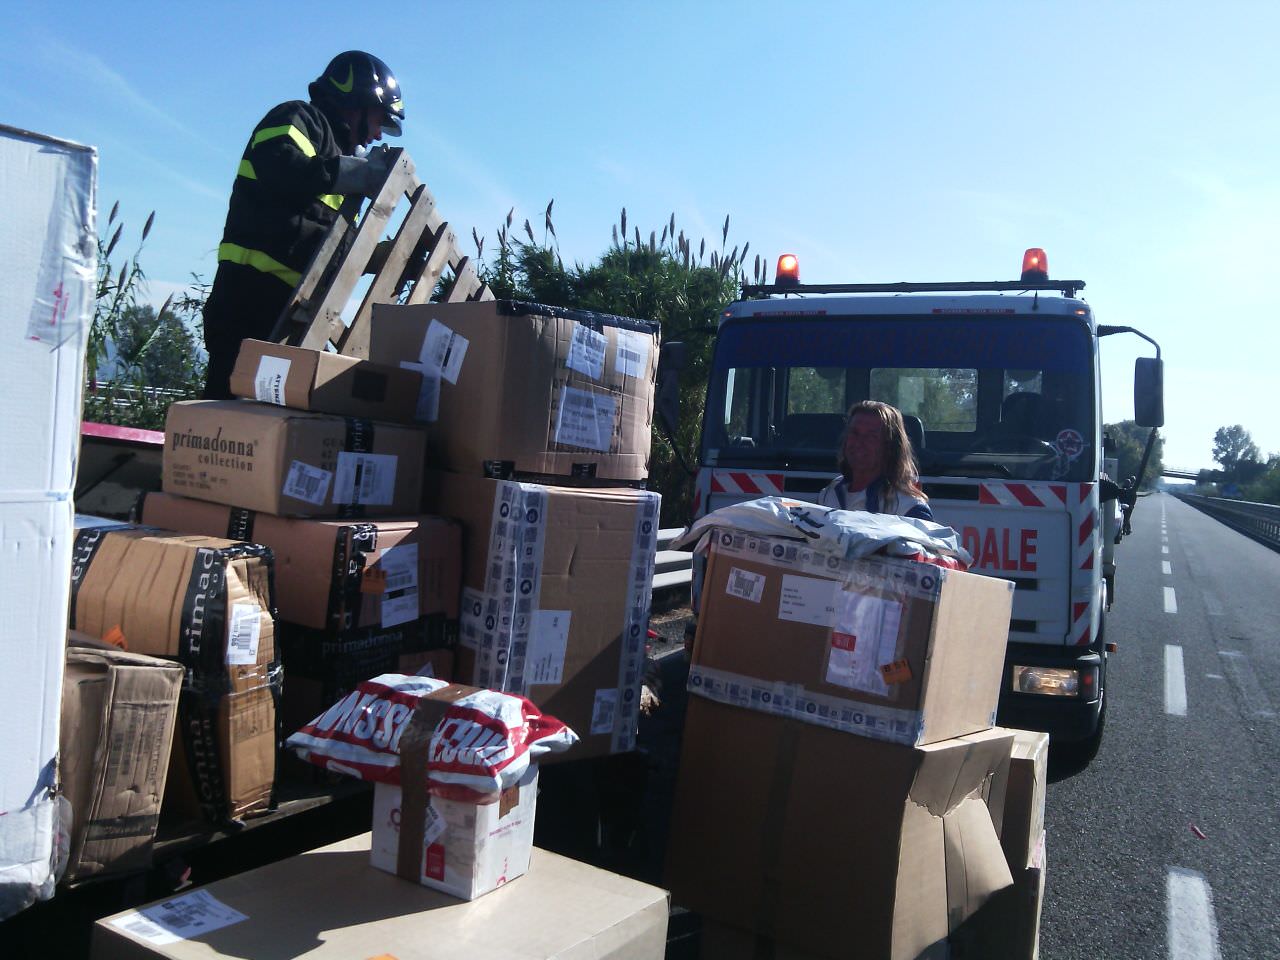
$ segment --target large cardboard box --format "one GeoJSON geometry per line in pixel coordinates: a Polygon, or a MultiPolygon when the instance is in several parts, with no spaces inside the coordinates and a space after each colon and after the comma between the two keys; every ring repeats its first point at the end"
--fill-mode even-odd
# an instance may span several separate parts
{"type": "Polygon", "coordinates": [[[74,632],[68,643],[63,687],[61,742],[59,773],[65,797],[70,801],[73,818],[65,882],[118,872],[122,873],[149,868],[174,735],[183,671],[181,665],[76,637],[74,632]]]}
{"type": "Polygon", "coordinates": [[[1011,869],[1015,871],[1033,866],[1043,838],[1048,768],[1049,735],[1041,732],[1010,729],[1013,736],[1008,762],[1002,765],[986,789],[987,800],[1011,869]]]}
{"type": "Polygon", "coordinates": [[[718,530],[712,532],[689,683],[691,693],[896,743],[927,744],[992,727],[1000,689],[1013,587],[1011,582],[884,556],[850,560],[799,541],[718,530]]]}
{"type": "Polygon", "coordinates": [[[276,741],[275,701],[281,680],[276,654],[270,551],[265,547],[206,536],[166,534],[143,528],[122,530],[86,529],[76,539],[71,582],[70,626],[97,638],[120,635],[130,651],[177,660],[186,669],[179,711],[180,736],[170,781],[174,803],[192,791],[205,818],[215,820],[257,812],[268,807],[274,778],[276,741]]]}
{"type": "Polygon", "coordinates": [[[480,960],[661,960],[665,951],[668,905],[664,890],[535,848],[527,877],[477,901],[468,902],[406,882],[369,865],[371,834],[365,834],[210,884],[202,889],[97,921],[91,953],[94,960],[204,960],[257,957],[347,960],[389,956],[402,960],[457,958],[480,960]]]}
{"type": "Polygon", "coordinates": [[[163,487],[165,492],[282,516],[336,517],[409,515],[417,512],[425,441],[421,428],[299,411],[244,400],[179,402],[171,405],[166,418],[163,487]]]}
{"type": "Polygon", "coordinates": [[[726,925],[761,934],[818,956],[911,960],[940,943],[995,892],[1010,885],[1011,877],[980,788],[1009,751],[1010,733],[994,730],[916,748],[893,744],[790,719],[690,697],[666,862],[666,880],[676,903],[726,925]]]}
{"type": "Polygon", "coordinates": [[[74,539],[72,523],[86,339],[93,304],[96,257],[96,150],[0,125],[0,198],[4,211],[0,237],[0,380],[4,393],[3,455],[0,459],[0,612],[0,701],[5,705],[5,726],[0,745],[0,919],[54,892],[59,808],[56,779],[70,559],[74,539]]]}
{"type": "Polygon", "coordinates": [[[655,381],[658,360],[657,323],[521,302],[488,301],[471,303],[401,305],[375,305],[371,320],[370,358],[383,363],[403,365],[423,372],[424,390],[419,417],[430,422],[429,443],[433,465],[470,475],[511,476],[513,472],[630,481],[644,480],[648,474],[655,381]]]}
{"type": "Polygon", "coordinates": [[[574,729],[581,740],[571,753],[574,759],[627,751],[634,747],[656,544],[660,498],[657,493],[620,488],[600,489],[568,488],[429,472],[425,492],[432,510],[460,519],[464,530],[464,567],[458,676],[479,686],[523,694],[574,729]]]}
{"type": "Polygon", "coordinates": [[[457,619],[460,584],[461,532],[456,522],[439,517],[417,516],[400,519],[338,520],[292,519],[163,493],[150,493],[141,500],[137,513],[141,523],[185,533],[197,533],[257,543],[270,547],[274,556],[275,586],[280,620],[317,630],[340,631],[356,628],[393,627],[438,613],[451,620],[457,619]]]}
{"type": "Polygon", "coordinates": [[[418,371],[375,363],[334,353],[248,339],[242,342],[230,380],[230,389],[235,396],[291,408],[344,416],[414,424],[423,377],[418,371]]]}
{"type": "Polygon", "coordinates": [[[1013,885],[994,894],[989,901],[951,937],[951,960],[1038,960],[1039,931],[1044,899],[1047,862],[1044,835],[1032,847],[1032,865],[1013,869],[1013,885]]]}
{"type": "Polygon", "coordinates": [[[433,796],[423,798],[431,809],[425,813],[421,840],[407,851],[401,840],[402,826],[406,821],[402,788],[382,783],[375,784],[371,860],[374,867],[466,900],[474,900],[527,873],[532,852],[537,792],[537,766],[532,764],[520,782],[504,791],[497,803],[477,804],[433,796]]]}

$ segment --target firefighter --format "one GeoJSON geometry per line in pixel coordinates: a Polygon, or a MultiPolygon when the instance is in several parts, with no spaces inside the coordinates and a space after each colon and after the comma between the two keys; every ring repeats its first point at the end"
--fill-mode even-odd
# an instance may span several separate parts
{"type": "Polygon", "coordinates": [[[310,101],[292,100],[272,108],[254,129],[245,148],[233,186],[213,285],[204,309],[204,332],[208,361],[204,399],[229,398],[229,380],[242,339],[267,339],[308,264],[336,219],[345,194],[375,195],[388,173],[391,160],[384,149],[365,153],[370,144],[385,135],[400,136],[405,115],[399,84],[383,60],[362,51],[347,51],[336,56],[308,89],[310,101]]]}
{"type": "Polygon", "coordinates": [[[819,493],[817,501],[820,505],[840,509],[892,514],[932,521],[933,516],[925,495],[921,489],[914,455],[901,412],[889,404],[868,400],[854,404],[849,411],[838,455],[838,463],[841,474],[819,493]]]}

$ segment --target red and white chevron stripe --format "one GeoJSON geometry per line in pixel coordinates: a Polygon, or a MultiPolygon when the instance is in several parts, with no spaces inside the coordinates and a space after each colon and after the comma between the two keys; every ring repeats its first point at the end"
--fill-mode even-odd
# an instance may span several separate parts
{"type": "Polygon", "coordinates": [[[711,475],[711,493],[750,495],[759,497],[783,495],[785,479],[784,474],[748,471],[716,470],[711,475]]]}
{"type": "MultiPolygon", "coordinates": [[[[1081,483],[1071,508],[1075,565],[1078,572],[1072,579],[1075,584],[1092,586],[1100,572],[1094,573],[1100,551],[1102,531],[1097,507],[1093,495],[1096,483],[1081,483]]],[[[1074,602],[1073,607],[1073,623],[1072,630],[1076,635],[1076,645],[1087,646],[1093,638],[1099,619],[1099,612],[1092,603],[1074,602]]]]}
{"type": "Polygon", "coordinates": [[[995,482],[990,481],[979,484],[979,503],[987,505],[1001,505],[1005,506],[1060,509],[1067,505],[1068,487],[1064,484],[1034,484],[1015,482],[995,482]]]}

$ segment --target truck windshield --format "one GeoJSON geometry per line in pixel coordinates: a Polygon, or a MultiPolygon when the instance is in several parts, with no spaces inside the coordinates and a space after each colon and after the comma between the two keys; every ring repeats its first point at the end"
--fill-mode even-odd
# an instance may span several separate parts
{"type": "Polygon", "coordinates": [[[881,400],[897,406],[908,419],[922,475],[1052,480],[1086,480],[1097,477],[1093,356],[1088,327],[1078,318],[1016,316],[733,318],[721,327],[711,372],[701,460],[706,465],[833,471],[847,408],[861,399],[881,400]]]}

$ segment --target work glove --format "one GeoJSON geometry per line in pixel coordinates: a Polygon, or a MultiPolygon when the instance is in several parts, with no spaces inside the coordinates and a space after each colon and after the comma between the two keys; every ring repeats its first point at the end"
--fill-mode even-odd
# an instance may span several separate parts
{"type": "Polygon", "coordinates": [[[392,157],[388,150],[375,150],[367,157],[342,156],[338,157],[338,171],[334,186],[334,192],[342,195],[357,194],[369,197],[375,197],[385,181],[392,164],[392,157]]]}

